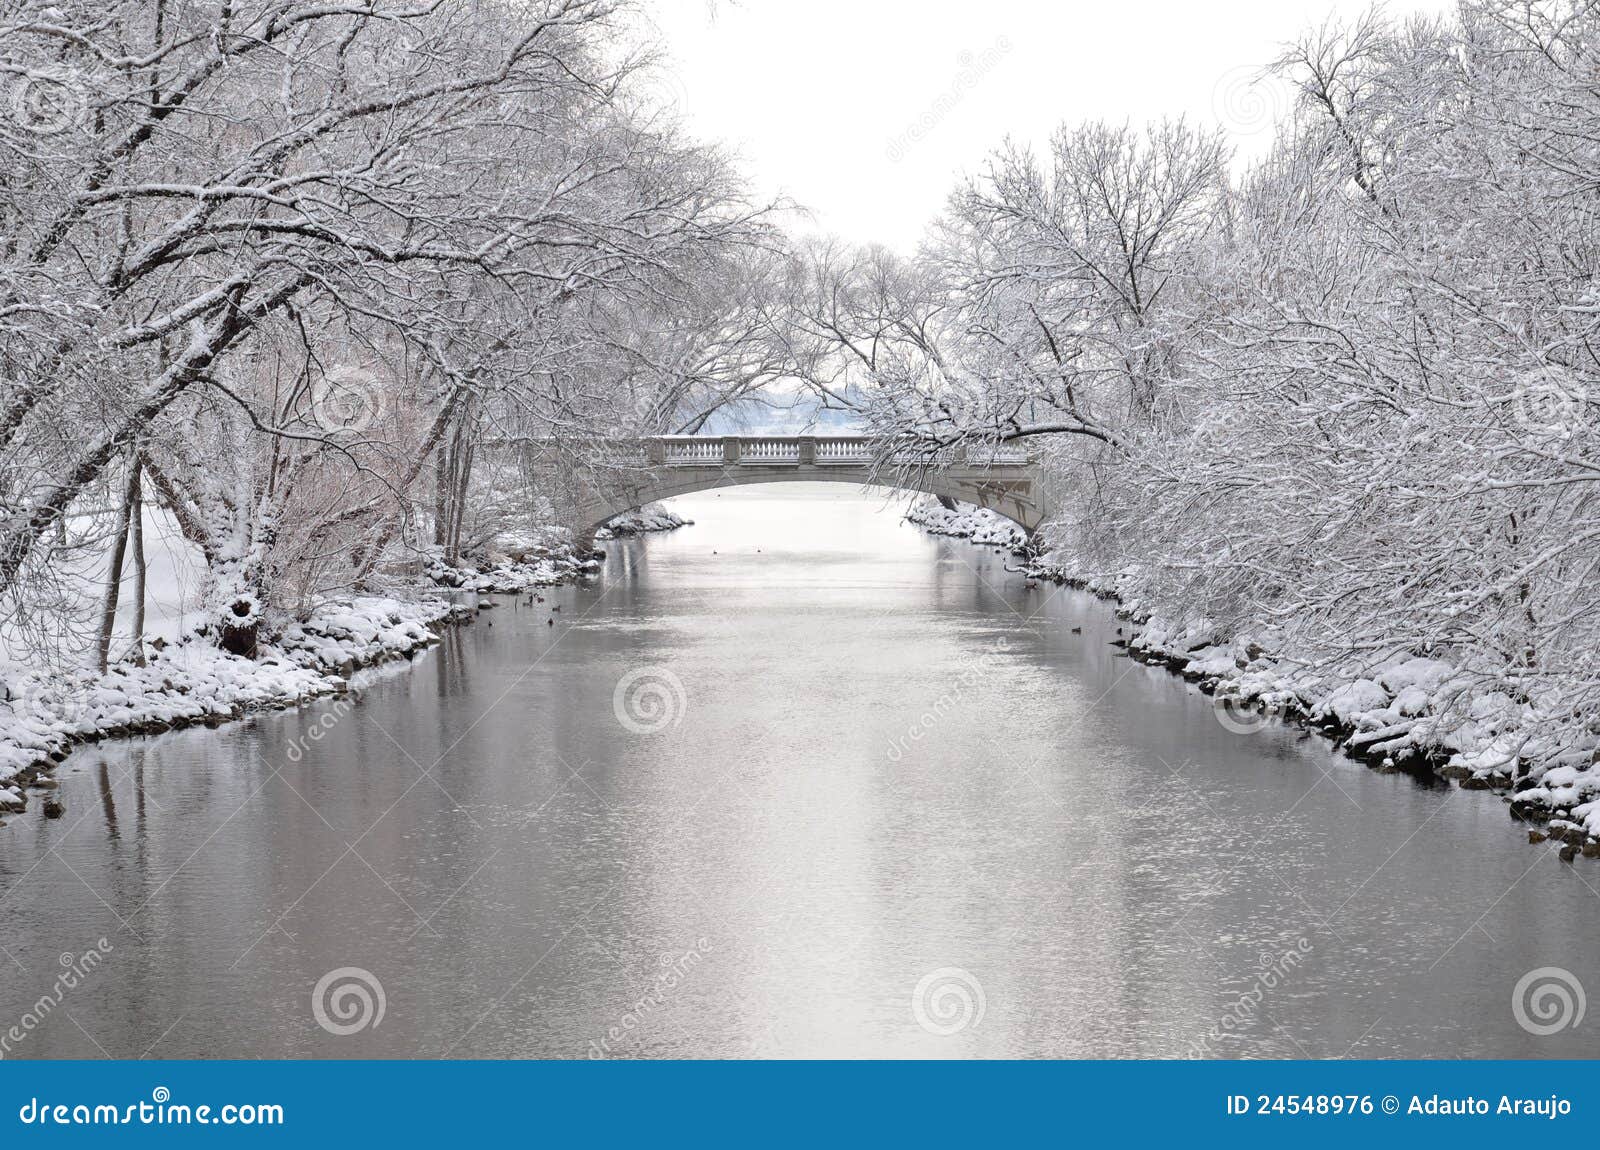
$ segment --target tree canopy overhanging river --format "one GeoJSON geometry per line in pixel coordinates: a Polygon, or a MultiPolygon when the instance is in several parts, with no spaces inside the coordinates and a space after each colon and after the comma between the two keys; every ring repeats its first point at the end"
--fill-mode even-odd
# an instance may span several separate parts
{"type": "Polygon", "coordinates": [[[16,817],[0,833],[5,990],[0,1032],[29,1016],[5,1057],[1274,1056],[1571,1057],[1595,1055],[1593,1023],[1544,1035],[1512,996],[1526,974],[1551,966],[1600,988],[1600,873],[1524,845],[1500,798],[1373,772],[1285,725],[1242,736],[1219,724],[1210,700],[1168,672],[1123,658],[1111,645],[1120,624],[1103,602],[1008,573],[1004,556],[899,523],[900,505],[845,485],[781,485],[706,493],[675,504],[697,524],[668,535],[611,543],[603,577],[530,604],[510,597],[409,667],[373,674],[356,702],[333,700],[224,727],[82,748],[60,770],[65,818],[16,817]],[[352,1001],[312,1003],[317,985],[347,967],[370,979],[360,1026],[340,1027],[352,1001]],[[101,956],[61,991],[58,976],[94,949],[101,956]]]}

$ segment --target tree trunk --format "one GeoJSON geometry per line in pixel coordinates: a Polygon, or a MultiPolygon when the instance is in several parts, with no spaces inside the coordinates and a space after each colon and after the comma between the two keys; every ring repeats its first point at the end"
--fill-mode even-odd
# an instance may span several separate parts
{"type": "Polygon", "coordinates": [[[103,675],[106,671],[117,609],[122,567],[127,545],[130,526],[130,506],[137,495],[138,469],[136,465],[130,468],[130,475],[125,495],[118,514],[116,532],[108,567],[102,612],[96,648],[96,670],[103,675]]]}
{"type": "Polygon", "coordinates": [[[457,479],[455,492],[450,544],[450,562],[454,565],[459,564],[461,557],[461,535],[467,506],[468,490],[473,462],[472,444],[459,439],[455,454],[457,479]]]}
{"type": "Polygon", "coordinates": [[[144,666],[146,662],[143,643],[147,578],[147,566],[142,523],[142,457],[136,453],[133,460],[129,489],[130,540],[132,549],[133,578],[132,659],[137,666],[144,666]]]}
{"type": "Polygon", "coordinates": [[[441,444],[436,453],[434,474],[435,492],[435,510],[433,540],[435,545],[443,549],[446,543],[448,534],[449,492],[451,486],[448,461],[449,452],[447,446],[441,444]]]}
{"type": "Polygon", "coordinates": [[[258,648],[260,620],[259,608],[254,598],[239,596],[224,609],[218,646],[228,653],[247,658],[255,658],[258,648]]]}

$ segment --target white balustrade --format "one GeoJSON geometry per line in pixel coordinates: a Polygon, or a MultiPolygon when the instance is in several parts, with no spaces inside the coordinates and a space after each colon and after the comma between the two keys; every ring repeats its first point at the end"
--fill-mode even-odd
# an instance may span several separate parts
{"type": "Polygon", "coordinates": [[[815,441],[815,462],[819,464],[863,464],[872,461],[872,456],[869,441],[862,439],[832,438],[820,438],[815,441]]]}
{"type": "Polygon", "coordinates": [[[742,440],[739,450],[739,461],[748,464],[798,464],[800,460],[800,443],[798,439],[775,439],[742,440]]]}
{"type": "Polygon", "coordinates": [[[668,465],[677,466],[695,466],[718,465],[724,463],[724,449],[721,439],[670,439],[665,442],[665,460],[668,465]]]}
{"type": "MultiPolygon", "coordinates": [[[[670,466],[799,466],[812,463],[821,466],[869,468],[879,459],[867,437],[771,437],[724,439],[720,437],[676,437],[657,440],[658,447],[619,444],[605,453],[607,462],[617,466],[635,466],[654,458],[670,466]]],[[[1005,444],[977,444],[959,448],[945,448],[930,452],[917,448],[902,448],[889,454],[888,466],[947,468],[954,464],[983,468],[1023,467],[1031,463],[1027,448],[1005,444]]]]}

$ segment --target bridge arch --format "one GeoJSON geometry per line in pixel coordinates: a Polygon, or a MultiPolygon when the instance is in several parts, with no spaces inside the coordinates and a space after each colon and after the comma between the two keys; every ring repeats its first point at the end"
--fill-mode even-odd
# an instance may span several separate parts
{"type": "Polygon", "coordinates": [[[942,496],[990,509],[1018,524],[1030,537],[1049,516],[1041,496],[1037,461],[1019,449],[983,447],[944,452],[928,466],[916,469],[914,483],[877,459],[867,437],[759,436],[755,437],[666,437],[608,445],[607,464],[574,491],[576,520],[584,525],[586,538],[614,516],[656,501],[708,490],[775,482],[836,482],[942,496]]]}

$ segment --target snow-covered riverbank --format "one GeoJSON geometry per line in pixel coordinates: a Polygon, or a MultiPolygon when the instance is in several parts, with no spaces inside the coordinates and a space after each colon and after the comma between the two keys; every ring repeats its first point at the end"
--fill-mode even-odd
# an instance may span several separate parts
{"type": "MultiPolygon", "coordinates": [[[[147,734],[199,724],[215,725],[253,711],[285,707],[347,690],[349,675],[358,668],[412,656],[435,641],[445,625],[472,617],[477,608],[435,598],[413,601],[376,597],[360,597],[328,603],[304,622],[291,624],[252,659],[223,652],[206,636],[197,634],[153,652],[145,666],[117,663],[104,674],[53,675],[12,669],[5,677],[6,697],[0,704],[0,812],[24,810],[29,789],[50,790],[49,774],[76,744],[122,735],[147,734]]],[[[46,797],[46,814],[56,813],[46,797]]]]}
{"type": "MultiPolygon", "coordinates": [[[[1314,660],[1283,651],[1271,633],[1227,635],[1204,617],[1179,618],[1145,609],[1136,580],[1128,576],[1086,575],[1059,553],[1043,556],[1027,568],[1033,576],[1084,589],[1116,603],[1134,631],[1126,646],[1130,657],[1171,668],[1214,697],[1220,723],[1245,735],[1277,719],[1305,722],[1330,736],[1350,755],[1380,770],[1434,775],[1455,781],[1463,789],[1504,791],[1513,816],[1539,825],[1529,831],[1531,841],[1558,840],[1563,859],[1600,856],[1600,752],[1593,744],[1576,752],[1550,734],[1554,723],[1532,700],[1520,700],[1445,661],[1400,651],[1356,662],[1314,660]]],[[[917,502],[905,518],[933,533],[962,537],[980,544],[1017,547],[1023,539],[1020,529],[995,513],[963,504],[951,511],[928,497],[917,502]]]]}
{"type": "Polygon", "coordinates": [[[1214,697],[1220,723],[1245,735],[1276,718],[1307,723],[1331,737],[1346,753],[1381,771],[1402,771],[1454,780],[1463,789],[1506,791],[1513,816],[1542,825],[1530,831],[1531,841],[1560,840],[1562,858],[1600,857],[1600,780],[1590,753],[1563,752],[1547,734],[1533,702],[1519,701],[1444,661],[1399,651],[1353,663],[1302,660],[1272,649],[1271,636],[1223,635],[1205,618],[1183,620],[1143,612],[1135,599],[1123,599],[1103,581],[1083,580],[1045,558],[1035,574],[1079,585],[1122,601],[1121,611],[1137,626],[1127,648],[1132,657],[1169,667],[1214,697]]]}
{"type": "MultiPolygon", "coordinates": [[[[1592,751],[1566,751],[1549,733],[1550,719],[1530,700],[1519,700],[1444,660],[1398,651],[1356,662],[1311,662],[1274,652],[1269,636],[1222,635],[1205,619],[1180,620],[1161,615],[1146,616],[1131,601],[1121,608],[1139,627],[1127,645],[1130,656],[1169,667],[1214,696],[1220,722],[1244,734],[1277,717],[1309,723],[1333,738],[1346,753],[1380,770],[1437,775],[1466,789],[1506,791],[1513,817],[1546,825],[1529,831],[1531,840],[1560,839],[1562,858],[1600,857],[1600,773],[1592,751]]],[[[1039,574],[1074,581],[1061,570],[1042,567],[1039,574]]]]}
{"type": "MultiPolygon", "coordinates": [[[[422,565],[430,586],[405,588],[390,596],[359,596],[328,601],[303,622],[290,623],[261,644],[254,659],[219,650],[212,636],[192,629],[170,642],[163,638],[152,644],[145,666],[129,661],[114,663],[103,676],[87,672],[62,674],[0,663],[0,815],[25,810],[31,793],[44,796],[45,814],[57,813],[50,773],[75,745],[112,737],[149,734],[200,724],[216,725],[254,711],[283,708],[347,691],[352,671],[410,657],[437,641],[444,626],[473,619],[481,607],[477,602],[453,602],[440,596],[440,588],[473,594],[514,593],[566,583],[599,570],[599,558],[577,553],[560,532],[549,531],[525,547],[510,546],[474,566],[450,566],[435,554],[422,565]]],[[[607,538],[673,529],[689,522],[660,507],[620,515],[598,537],[607,538]]]]}

